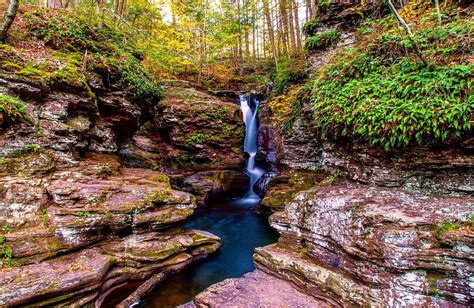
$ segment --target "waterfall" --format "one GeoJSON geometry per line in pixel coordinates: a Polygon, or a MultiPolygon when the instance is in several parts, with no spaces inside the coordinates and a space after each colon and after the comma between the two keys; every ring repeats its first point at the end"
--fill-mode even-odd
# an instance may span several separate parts
{"type": "Polygon", "coordinates": [[[244,147],[244,151],[248,154],[248,158],[246,164],[246,171],[250,179],[250,185],[246,194],[243,198],[252,199],[259,199],[258,195],[253,191],[253,186],[261,176],[265,172],[261,169],[255,166],[255,159],[257,152],[257,111],[259,102],[254,99],[255,107],[253,111],[245,95],[240,95],[240,107],[242,111],[243,115],[243,119],[246,128],[245,132],[244,147]]]}

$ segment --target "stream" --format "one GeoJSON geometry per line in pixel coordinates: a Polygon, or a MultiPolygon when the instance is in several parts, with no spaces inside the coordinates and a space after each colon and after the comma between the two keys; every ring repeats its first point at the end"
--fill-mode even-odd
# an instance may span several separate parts
{"type": "Polygon", "coordinates": [[[257,153],[257,138],[258,120],[257,109],[259,102],[253,99],[249,102],[246,96],[240,95],[240,104],[246,129],[244,144],[244,149],[248,157],[246,163],[245,171],[250,180],[249,186],[245,195],[240,198],[228,200],[211,200],[204,209],[199,207],[184,226],[189,228],[208,231],[222,238],[222,245],[216,253],[205,259],[198,261],[185,270],[170,276],[151,293],[141,300],[139,307],[173,307],[189,302],[199,293],[208,287],[225,279],[240,277],[246,273],[254,270],[253,257],[254,248],[267,245],[276,242],[279,234],[268,225],[268,216],[258,212],[257,207],[261,199],[253,190],[253,185],[265,171],[255,163],[255,157],[257,153]]]}

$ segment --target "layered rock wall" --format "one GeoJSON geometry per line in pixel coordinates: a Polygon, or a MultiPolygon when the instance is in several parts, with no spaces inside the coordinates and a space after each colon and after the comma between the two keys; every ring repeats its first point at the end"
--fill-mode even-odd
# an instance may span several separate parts
{"type": "Polygon", "coordinates": [[[196,198],[190,193],[174,189],[177,177],[192,186],[192,180],[185,180],[204,167],[216,169],[209,177],[209,182],[200,196],[201,202],[212,191],[229,189],[219,175],[229,165],[238,167],[243,158],[238,147],[243,136],[240,109],[233,103],[219,100],[186,84],[165,86],[165,99],[160,103],[153,98],[139,97],[116,85],[105,86],[99,76],[89,76],[90,93],[75,88],[49,89],[34,80],[20,79],[4,74],[0,82],[0,93],[20,98],[26,105],[26,119],[14,123],[2,121],[0,135],[0,306],[27,305],[41,306],[95,303],[99,306],[111,292],[133,282],[155,284],[169,274],[217,250],[221,239],[205,232],[185,229],[179,226],[196,208],[196,198]],[[176,174],[172,180],[158,169],[176,174]],[[207,114],[216,115],[210,119],[207,114]]]}

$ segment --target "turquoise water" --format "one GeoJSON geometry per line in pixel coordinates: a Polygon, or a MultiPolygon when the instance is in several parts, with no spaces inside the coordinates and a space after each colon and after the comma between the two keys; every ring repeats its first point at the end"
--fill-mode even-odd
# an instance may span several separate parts
{"type": "Polygon", "coordinates": [[[195,295],[211,285],[225,279],[239,277],[254,269],[252,258],[254,248],[276,242],[278,235],[269,225],[266,216],[255,211],[255,203],[240,198],[241,200],[213,202],[205,208],[197,209],[185,227],[208,231],[222,238],[222,245],[219,251],[207,258],[194,263],[187,269],[168,278],[149,295],[141,301],[140,306],[145,307],[171,307],[191,301],[195,295]]]}

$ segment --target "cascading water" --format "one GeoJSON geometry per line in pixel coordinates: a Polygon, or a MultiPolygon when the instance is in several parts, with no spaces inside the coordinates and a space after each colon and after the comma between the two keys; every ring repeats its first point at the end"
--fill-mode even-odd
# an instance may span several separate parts
{"type": "Polygon", "coordinates": [[[243,199],[259,199],[258,195],[253,191],[253,186],[262,175],[264,172],[263,170],[255,166],[255,159],[257,152],[257,111],[259,102],[255,99],[252,101],[255,103],[255,107],[256,108],[252,109],[245,95],[240,95],[240,107],[242,111],[243,115],[243,120],[246,127],[244,143],[244,150],[248,155],[246,166],[247,173],[250,178],[250,184],[247,192],[243,199]]]}
{"type": "Polygon", "coordinates": [[[250,185],[247,192],[242,198],[208,201],[205,207],[196,209],[193,215],[186,223],[185,228],[204,230],[219,236],[223,241],[218,253],[211,256],[203,262],[194,264],[188,269],[174,275],[164,282],[140,303],[140,307],[174,307],[187,303],[198,293],[215,283],[223,281],[224,279],[240,277],[246,273],[254,270],[255,268],[252,256],[255,248],[274,243],[278,238],[278,234],[269,225],[267,216],[255,210],[255,206],[259,203],[260,199],[253,189],[254,184],[262,175],[264,171],[256,166],[255,161],[257,150],[257,131],[258,127],[257,108],[259,102],[242,95],[240,99],[240,104],[246,129],[244,145],[244,150],[248,155],[246,166],[246,172],[250,179],[250,185]]]}

